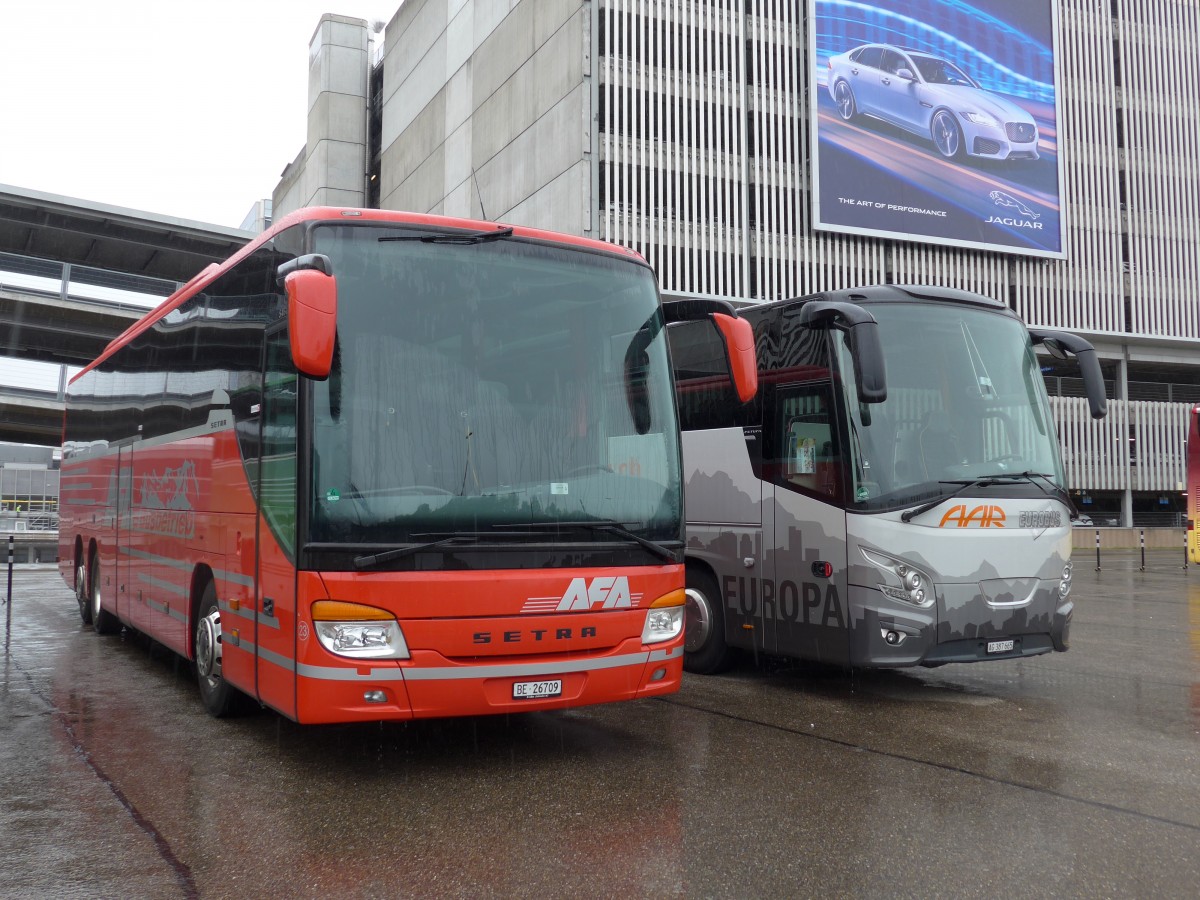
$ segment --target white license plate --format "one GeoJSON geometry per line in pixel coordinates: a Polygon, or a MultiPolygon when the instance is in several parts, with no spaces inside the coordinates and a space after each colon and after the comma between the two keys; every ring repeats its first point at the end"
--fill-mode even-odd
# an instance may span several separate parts
{"type": "Polygon", "coordinates": [[[559,696],[562,692],[562,680],[548,680],[546,681],[523,682],[513,683],[513,699],[532,699],[559,696]]]}
{"type": "Polygon", "coordinates": [[[989,654],[1009,652],[1014,649],[1014,640],[1004,640],[1002,641],[992,641],[987,643],[986,652],[989,654]]]}

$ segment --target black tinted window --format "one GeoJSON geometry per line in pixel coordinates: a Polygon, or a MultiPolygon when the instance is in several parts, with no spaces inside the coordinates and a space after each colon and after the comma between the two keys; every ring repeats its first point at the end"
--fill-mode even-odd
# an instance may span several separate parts
{"type": "Polygon", "coordinates": [[[875,46],[862,48],[854,60],[862,65],[880,69],[881,57],[883,52],[882,48],[875,46]]]}
{"type": "Polygon", "coordinates": [[[902,55],[891,50],[885,50],[880,68],[889,73],[894,74],[898,74],[901,69],[907,69],[911,73],[912,68],[906,59],[902,55]]]}
{"type": "Polygon", "coordinates": [[[724,344],[711,320],[673,324],[668,330],[679,409],[681,430],[685,431],[747,425],[756,423],[756,402],[744,405],[738,399],[733,388],[724,344]]]}

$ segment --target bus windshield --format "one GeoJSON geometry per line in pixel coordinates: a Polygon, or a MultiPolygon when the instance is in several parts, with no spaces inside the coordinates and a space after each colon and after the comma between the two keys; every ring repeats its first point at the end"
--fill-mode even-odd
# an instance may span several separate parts
{"type": "Polygon", "coordinates": [[[1016,318],[972,307],[905,303],[875,303],[869,307],[878,322],[887,375],[887,401],[867,406],[858,404],[851,356],[843,333],[835,341],[848,418],[852,491],[849,498],[852,508],[880,510],[921,502],[973,479],[1035,474],[1041,483],[1064,488],[1063,471],[1051,411],[1035,354],[1025,327],[1016,318]]]}
{"type": "Polygon", "coordinates": [[[649,268],[614,256],[508,238],[480,241],[420,241],[423,233],[410,227],[320,226],[312,249],[329,257],[338,283],[338,322],[333,368],[328,380],[311,383],[312,464],[308,540],[361,545],[424,544],[491,533],[544,535],[547,529],[578,525],[579,541],[612,541],[615,527],[650,541],[682,540],[678,435],[657,289],[649,268]]]}

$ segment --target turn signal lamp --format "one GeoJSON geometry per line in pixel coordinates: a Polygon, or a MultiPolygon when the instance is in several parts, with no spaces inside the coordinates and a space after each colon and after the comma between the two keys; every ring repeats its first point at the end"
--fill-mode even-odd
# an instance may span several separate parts
{"type": "Polygon", "coordinates": [[[314,629],[321,644],[332,653],[352,659],[408,659],[410,655],[400,626],[393,615],[382,609],[345,601],[316,601],[312,607],[314,629]]]}
{"type": "Polygon", "coordinates": [[[658,643],[676,638],[682,631],[684,623],[686,596],[685,590],[679,589],[664,595],[655,600],[648,610],[641,640],[645,644],[658,643]]]}

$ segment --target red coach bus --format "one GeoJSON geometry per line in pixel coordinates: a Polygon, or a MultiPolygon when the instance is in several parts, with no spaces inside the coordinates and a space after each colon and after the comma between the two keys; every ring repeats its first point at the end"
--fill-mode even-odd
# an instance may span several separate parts
{"type": "Polygon", "coordinates": [[[1190,564],[1200,564],[1200,548],[1197,543],[1196,522],[1200,514],[1200,405],[1189,410],[1188,417],[1186,456],[1186,489],[1187,495],[1186,518],[1186,535],[1188,560],[1190,564]]]}
{"type": "Polygon", "coordinates": [[[60,567],[77,596],[82,618],[101,634],[134,628],[194,662],[202,700],[214,716],[232,714],[250,699],[302,723],[400,719],[557,708],[670,693],[680,686],[685,598],[680,442],[665,328],[670,321],[707,318],[727,340],[730,365],[744,399],[756,386],[753,337],[726,303],[695,301],[661,304],[652,271],[638,255],[610,244],[497,224],[380,211],[312,208],[290,215],[222,265],[212,265],[110,344],[69,386],[64,429],[60,522],[60,567]]]}

